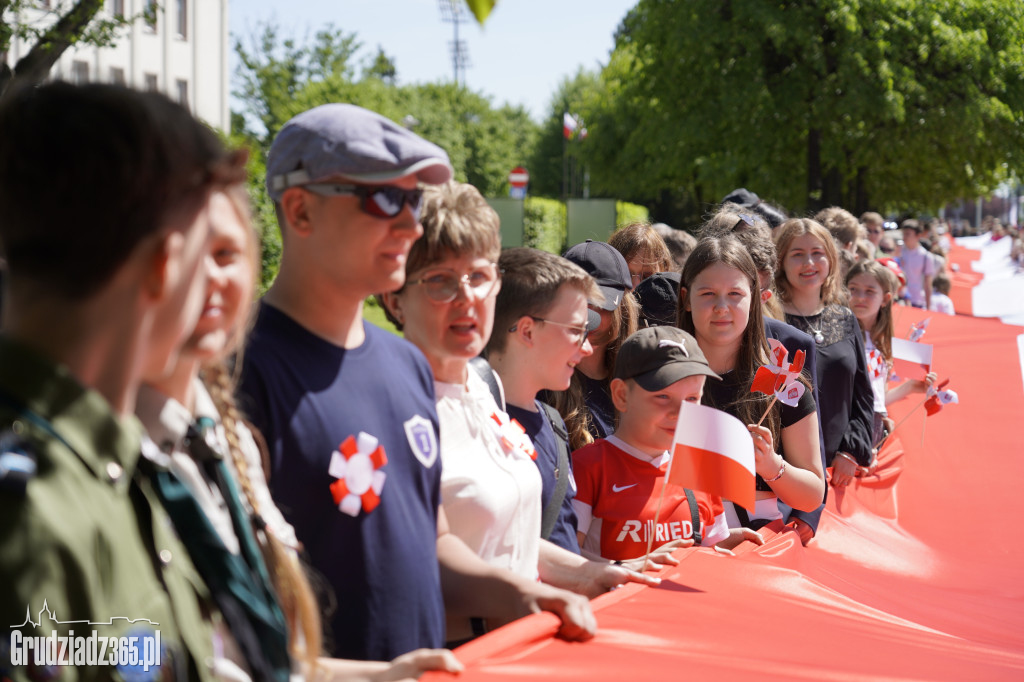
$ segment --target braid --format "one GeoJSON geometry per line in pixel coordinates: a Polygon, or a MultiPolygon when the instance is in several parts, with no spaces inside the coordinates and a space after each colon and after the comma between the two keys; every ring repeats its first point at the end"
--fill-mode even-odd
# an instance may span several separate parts
{"type": "Polygon", "coordinates": [[[261,538],[261,548],[279,600],[289,625],[289,646],[294,656],[305,661],[310,671],[316,670],[316,660],[321,651],[322,637],[319,617],[313,592],[296,556],[275,535],[272,529],[263,522],[260,505],[249,474],[249,467],[239,439],[239,425],[244,423],[233,397],[233,382],[223,362],[203,369],[202,377],[220,416],[237,479],[252,510],[257,538],[261,538]]]}

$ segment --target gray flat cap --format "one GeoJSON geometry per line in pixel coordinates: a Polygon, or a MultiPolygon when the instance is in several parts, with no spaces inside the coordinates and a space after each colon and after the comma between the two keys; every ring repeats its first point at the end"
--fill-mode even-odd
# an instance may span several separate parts
{"type": "Polygon", "coordinates": [[[424,184],[439,184],[449,181],[453,172],[446,152],[389,119],[369,110],[350,104],[331,103],[319,106],[295,116],[282,127],[272,144],[267,163],[267,187],[269,195],[276,201],[288,187],[336,179],[367,183],[385,183],[413,174],[424,184]]]}

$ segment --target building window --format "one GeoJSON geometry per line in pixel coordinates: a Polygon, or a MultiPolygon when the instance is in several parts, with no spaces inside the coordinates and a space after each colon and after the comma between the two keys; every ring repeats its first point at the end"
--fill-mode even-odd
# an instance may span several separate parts
{"type": "Polygon", "coordinates": [[[188,22],[188,0],[177,0],[177,32],[178,36],[186,40],[188,36],[187,24],[188,22]]]}
{"type": "Polygon", "coordinates": [[[145,89],[152,92],[158,90],[158,78],[156,74],[150,73],[146,73],[144,76],[145,85],[145,89]]]}
{"type": "Polygon", "coordinates": [[[159,9],[159,6],[156,0],[146,0],[144,14],[146,24],[148,28],[155,32],[158,28],[157,17],[159,9]]]}
{"type": "Polygon", "coordinates": [[[110,82],[114,84],[122,86],[126,85],[125,73],[123,68],[119,67],[110,67],[110,82]]]}
{"type": "Polygon", "coordinates": [[[188,81],[183,79],[176,79],[177,102],[187,109],[189,107],[188,90],[188,81]]]}
{"type": "Polygon", "coordinates": [[[111,0],[111,14],[116,17],[120,18],[124,18],[124,0],[111,0]]]}
{"type": "Polygon", "coordinates": [[[85,61],[76,60],[72,64],[72,82],[78,85],[83,85],[89,82],[89,64],[85,61]]]}

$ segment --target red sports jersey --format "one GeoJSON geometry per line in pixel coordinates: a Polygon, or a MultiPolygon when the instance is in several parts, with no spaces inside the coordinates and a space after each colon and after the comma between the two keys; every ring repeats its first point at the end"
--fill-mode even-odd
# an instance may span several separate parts
{"type": "MultiPolygon", "coordinates": [[[[668,484],[655,529],[654,519],[667,467],[667,458],[659,468],[624,451],[607,440],[602,439],[573,452],[573,472],[577,485],[576,501],[590,505],[594,519],[600,519],[600,555],[608,560],[627,560],[643,556],[652,532],[654,548],[672,540],[693,538],[693,528],[689,505],[683,486],[668,484]]],[[[706,534],[723,510],[720,498],[699,492],[694,492],[700,518],[702,536],[706,534]]]]}

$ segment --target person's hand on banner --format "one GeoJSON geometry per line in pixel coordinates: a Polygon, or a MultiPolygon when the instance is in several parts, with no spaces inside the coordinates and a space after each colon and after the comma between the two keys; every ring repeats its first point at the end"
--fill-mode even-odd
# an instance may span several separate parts
{"type": "Polygon", "coordinates": [[[643,557],[622,561],[622,566],[636,572],[659,570],[665,566],[671,566],[678,565],[679,561],[672,554],[675,550],[693,546],[693,538],[677,539],[664,544],[653,550],[647,558],[646,565],[643,557]]]}
{"type": "Polygon", "coordinates": [[[764,539],[762,535],[755,530],[744,527],[729,529],[729,536],[715,545],[716,550],[732,555],[731,550],[744,541],[751,541],[758,545],[764,545],[764,539]]]}
{"type": "Polygon", "coordinates": [[[844,487],[850,484],[853,480],[859,466],[855,459],[851,456],[845,453],[837,452],[832,463],[832,471],[831,482],[834,487],[844,487]]]}
{"type": "Polygon", "coordinates": [[[556,615],[562,621],[557,636],[570,641],[586,641],[593,638],[597,629],[596,619],[586,597],[546,585],[538,582],[536,591],[531,595],[524,595],[529,599],[526,605],[532,612],[546,611],[556,615]]]}
{"type": "Polygon", "coordinates": [[[584,568],[584,584],[589,588],[581,593],[590,598],[598,596],[628,582],[636,582],[650,586],[657,586],[662,582],[659,578],[633,570],[624,565],[594,561],[588,561],[584,568]]]}
{"type": "Polygon", "coordinates": [[[814,538],[815,534],[814,530],[808,523],[801,519],[797,518],[794,518],[784,527],[794,531],[799,535],[802,545],[805,546],[814,538]]]}

